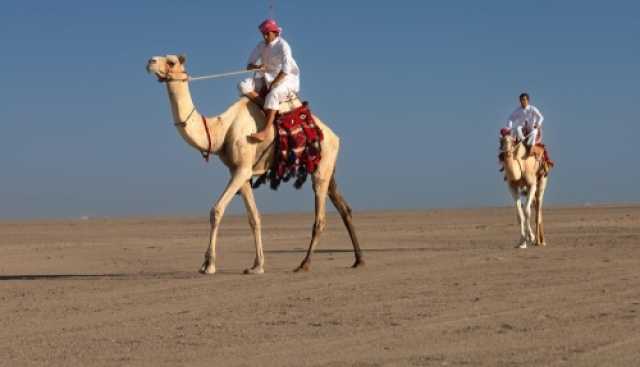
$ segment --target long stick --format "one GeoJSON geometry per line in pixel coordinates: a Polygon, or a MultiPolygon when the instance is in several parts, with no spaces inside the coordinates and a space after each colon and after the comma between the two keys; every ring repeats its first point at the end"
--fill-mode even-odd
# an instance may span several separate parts
{"type": "Polygon", "coordinates": [[[209,79],[223,78],[224,77],[238,75],[248,73],[252,73],[261,70],[242,70],[240,71],[236,71],[224,73],[207,75],[196,77],[190,77],[189,80],[192,81],[202,80],[209,79]]]}

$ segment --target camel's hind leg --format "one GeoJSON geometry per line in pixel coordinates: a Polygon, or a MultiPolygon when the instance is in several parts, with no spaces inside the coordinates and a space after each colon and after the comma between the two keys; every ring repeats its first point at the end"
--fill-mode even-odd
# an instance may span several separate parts
{"type": "Polygon", "coordinates": [[[354,249],[355,261],[352,267],[356,267],[364,265],[364,262],[359,243],[352,220],[352,211],[348,204],[339,191],[335,179],[335,172],[330,181],[328,192],[329,197],[340,214],[345,225],[349,233],[354,249]]]}
{"type": "Polygon", "coordinates": [[[313,187],[315,194],[315,219],[312,234],[312,238],[306,255],[299,267],[294,270],[297,272],[301,270],[308,271],[310,268],[311,257],[313,252],[319,241],[320,235],[324,230],[326,223],[326,200],[330,179],[318,176],[313,176],[313,187]]]}
{"type": "Polygon", "coordinates": [[[543,203],[544,195],[547,183],[548,177],[540,177],[538,184],[538,189],[536,193],[536,245],[541,246],[547,246],[544,238],[544,232],[542,212],[543,203]]]}

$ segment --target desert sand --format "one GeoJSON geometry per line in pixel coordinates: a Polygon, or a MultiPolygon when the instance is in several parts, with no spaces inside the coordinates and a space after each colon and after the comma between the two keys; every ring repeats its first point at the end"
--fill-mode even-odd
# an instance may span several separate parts
{"type": "Polygon", "coordinates": [[[134,365],[173,366],[636,366],[640,365],[640,206],[601,206],[580,208],[547,208],[545,220],[548,247],[514,250],[519,235],[513,208],[413,211],[357,212],[353,213],[367,264],[361,269],[349,269],[354,259],[347,233],[335,212],[331,214],[310,273],[291,273],[304,256],[313,220],[311,214],[267,215],[262,219],[267,273],[260,276],[242,275],[242,270],[252,264],[254,253],[252,237],[245,216],[227,216],[223,222],[218,246],[217,275],[206,276],[198,274],[208,235],[208,218],[142,218],[0,222],[0,366],[111,366],[134,365]]]}

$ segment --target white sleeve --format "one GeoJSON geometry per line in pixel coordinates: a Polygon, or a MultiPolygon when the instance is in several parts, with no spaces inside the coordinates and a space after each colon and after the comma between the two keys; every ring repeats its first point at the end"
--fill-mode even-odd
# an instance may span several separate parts
{"type": "Polygon", "coordinates": [[[293,59],[292,52],[290,47],[287,42],[283,42],[282,45],[283,49],[282,70],[285,74],[293,74],[295,71],[295,63],[293,59]]]}
{"type": "Polygon", "coordinates": [[[540,112],[535,106],[533,109],[534,114],[536,115],[537,121],[538,122],[536,122],[538,126],[542,126],[543,120],[544,122],[544,118],[543,116],[540,112]]]}
{"type": "Polygon", "coordinates": [[[507,128],[512,129],[514,120],[516,119],[516,116],[515,116],[518,110],[516,108],[510,115],[507,121],[507,128]]]}
{"type": "Polygon", "coordinates": [[[254,49],[250,55],[248,62],[248,64],[256,64],[261,57],[262,50],[264,46],[264,42],[260,42],[254,49]]]}

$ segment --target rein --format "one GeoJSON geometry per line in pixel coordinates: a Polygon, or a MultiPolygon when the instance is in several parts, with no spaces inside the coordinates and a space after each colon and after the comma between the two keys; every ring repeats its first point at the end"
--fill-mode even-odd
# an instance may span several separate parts
{"type": "MultiPolygon", "coordinates": [[[[185,71],[177,72],[186,76],[183,78],[177,78],[172,76],[173,72],[165,69],[163,77],[158,77],[158,81],[162,83],[167,83],[176,81],[179,82],[185,82],[209,79],[213,79],[236,75],[256,72],[256,70],[245,70],[223,73],[206,75],[192,78],[185,71]]],[[[201,150],[200,152],[204,160],[208,163],[212,150],[212,139],[208,127],[207,120],[203,114],[202,116],[202,122],[206,133],[208,145],[207,150],[201,150]]],[[[195,111],[195,106],[185,120],[173,124],[177,127],[186,128],[188,122],[195,111]]],[[[220,120],[219,115],[217,120],[220,120]]]]}
{"type": "Polygon", "coordinates": [[[216,74],[211,74],[202,76],[194,77],[188,77],[189,82],[190,81],[194,81],[210,79],[222,78],[224,77],[238,75],[255,72],[260,70],[242,70],[238,71],[228,72],[216,74]]]}
{"type": "Polygon", "coordinates": [[[203,158],[208,163],[211,152],[212,146],[212,141],[209,130],[207,125],[207,121],[204,115],[202,115],[202,120],[206,134],[208,143],[208,147],[206,151],[201,151],[201,154],[203,158]]]}
{"type": "Polygon", "coordinates": [[[195,111],[196,110],[195,105],[194,107],[187,117],[183,122],[174,122],[174,126],[185,128],[187,126],[187,122],[188,122],[195,111]]]}
{"type": "MultiPolygon", "coordinates": [[[[212,139],[208,127],[207,121],[204,115],[201,115],[204,128],[207,138],[208,146],[206,150],[201,150],[200,152],[204,160],[207,162],[209,161],[209,158],[212,152],[212,139]]],[[[182,128],[186,128],[188,122],[191,118],[196,109],[195,106],[184,121],[174,123],[174,126],[182,128]]],[[[217,118],[220,119],[220,117],[217,118]]]]}
{"type": "Polygon", "coordinates": [[[189,75],[185,72],[179,72],[185,75],[187,76],[183,79],[175,78],[171,76],[172,72],[166,71],[165,70],[164,75],[165,76],[159,77],[158,78],[158,82],[162,83],[166,83],[176,81],[185,82],[189,81],[189,75]]]}
{"type": "Polygon", "coordinates": [[[241,70],[239,71],[227,72],[223,73],[206,75],[194,77],[189,76],[186,72],[178,72],[185,75],[185,78],[175,78],[170,76],[172,72],[165,72],[163,77],[158,80],[160,82],[166,82],[177,81],[184,82],[197,81],[201,80],[222,78],[224,77],[238,75],[255,72],[260,70],[241,70]]]}

